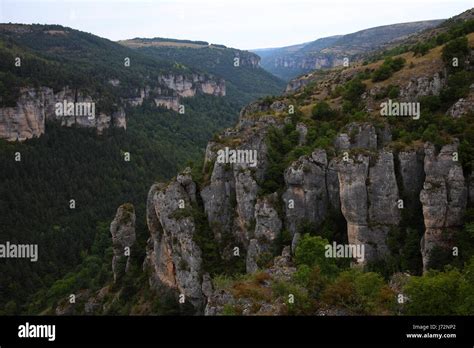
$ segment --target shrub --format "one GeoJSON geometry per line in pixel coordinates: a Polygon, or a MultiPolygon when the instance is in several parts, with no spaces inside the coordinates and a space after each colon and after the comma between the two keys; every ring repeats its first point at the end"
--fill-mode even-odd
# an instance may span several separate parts
{"type": "Polygon", "coordinates": [[[443,272],[435,271],[431,271],[420,277],[411,277],[404,289],[404,293],[408,296],[409,300],[406,304],[405,309],[407,315],[470,315],[474,314],[474,280],[472,274],[474,267],[474,258],[466,267],[463,273],[454,268],[447,269],[443,272]]]}
{"type": "Polygon", "coordinates": [[[339,271],[334,258],[329,258],[325,256],[325,247],[330,243],[325,239],[324,239],[319,236],[312,236],[305,234],[302,237],[298,243],[295,254],[295,260],[297,265],[306,265],[310,267],[318,266],[323,274],[330,276],[335,274],[339,271]]]}
{"type": "Polygon", "coordinates": [[[318,103],[317,103],[312,110],[312,118],[316,120],[328,120],[332,119],[335,115],[335,111],[331,109],[331,108],[327,102],[323,101],[318,103]]]}
{"type": "Polygon", "coordinates": [[[299,266],[297,272],[293,275],[296,282],[308,290],[308,291],[312,298],[318,299],[328,283],[328,278],[321,274],[320,266],[310,267],[304,264],[299,266]]]}
{"type": "Polygon", "coordinates": [[[223,308],[222,315],[227,316],[235,316],[240,314],[238,310],[232,304],[226,303],[223,308]]]}
{"type": "Polygon", "coordinates": [[[351,269],[341,273],[330,286],[326,288],[322,295],[322,300],[326,303],[330,305],[346,308],[355,313],[360,314],[388,314],[393,313],[396,304],[395,299],[395,295],[388,287],[385,283],[381,275],[373,272],[363,272],[359,269],[351,269]]]}
{"type": "Polygon", "coordinates": [[[420,102],[421,108],[423,111],[434,112],[438,110],[441,106],[441,101],[439,97],[434,95],[432,96],[424,96],[420,97],[418,101],[420,102]]]}
{"type": "Polygon", "coordinates": [[[391,77],[392,73],[392,70],[387,66],[383,65],[377,69],[372,75],[372,81],[375,82],[383,81],[391,77]]]}
{"type": "Polygon", "coordinates": [[[457,69],[463,69],[465,64],[464,62],[470,51],[468,43],[467,37],[460,37],[450,41],[443,47],[442,54],[442,58],[448,70],[453,71],[457,69]],[[458,58],[458,67],[453,67],[452,62],[454,58],[458,58]]]}
{"type": "Polygon", "coordinates": [[[280,297],[284,299],[287,304],[288,312],[289,315],[309,315],[313,314],[317,310],[317,306],[315,302],[309,296],[307,290],[300,286],[283,281],[277,281],[272,284],[272,289],[274,296],[280,297]],[[293,303],[289,303],[289,295],[293,295],[294,299],[293,303]]]}
{"type": "Polygon", "coordinates": [[[400,57],[393,59],[391,57],[387,57],[384,62],[378,69],[373,72],[372,77],[372,81],[374,82],[383,81],[391,77],[393,73],[402,69],[405,64],[405,59],[400,57]]]}

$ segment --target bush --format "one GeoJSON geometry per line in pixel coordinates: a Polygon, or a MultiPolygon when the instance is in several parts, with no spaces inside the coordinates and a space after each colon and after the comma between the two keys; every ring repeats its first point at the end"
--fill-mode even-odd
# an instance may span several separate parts
{"type": "Polygon", "coordinates": [[[402,69],[405,64],[405,59],[400,57],[393,59],[391,57],[387,58],[386,58],[384,62],[378,69],[373,72],[372,77],[372,81],[374,82],[383,81],[391,77],[393,73],[402,69]]]}
{"type": "Polygon", "coordinates": [[[470,51],[467,37],[461,37],[450,41],[443,47],[442,54],[442,58],[445,64],[449,71],[453,71],[457,69],[463,69],[465,64],[466,57],[468,56],[470,51]],[[454,58],[457,58],[458,62],[458,67],[453,67],[452,63],[454,58]]]}
{"type": "Polygon", "coordinates": [[[316,120],[331,120],[335,115],[336,114],[334,110],[333,111],[327,102],[323,101],[315,105],[313,109],[312,110],[312,118],[316,120]]]}
{"type": "Polygon", "coordinates": [[[306,265],[310,267],[318,266],[323,274],[330,276],[337,274],[338,268],[334,258],[329,258],[325,256],[325,247],[330,243],[325,239],[324,239],[319,236],[311,236],[305,233],[298,243],[295,254],[295,260],[297,265],[306,265]]]}
{"type": "Polygon", "coordinates": [[[393,59],[389,57],[384,62],[384,64],[388,65],[392,70],[394,72],[396,72],[402,69],[406,62],[406,61],[404,58],[400,57],[393,59]]]}
{"type": "Polygon", "coordinates": [[[434,112],[438,110],[441,106],[441,101],[439,97],[439,96],[434,95],[432,96],[424,96],[420,97],[418,101],[420,102],[421,108],[423,111],[434,112]]]}
{"type": "Polygon", "coordinates": [[[372,81],[375,82],[383,81],[391,77],[392,75],[392,70],[387,66],[383,65],[377,69],[372,75],[372,81]]]}
{"type": "Polygon", "coordinates": [[[360,96],[364,93],[366,89],[366,85],[359,79],[353,79],[347,83],[344,88],[342,95],[344,99],[354,104],[359,102],[360,98],[360,96]]]}
{"type": "Polygon", "coordinates": [[[390,99],[394,99],[398,98],[400,94],[400,90],[398,86],[390,85],[388,91],[388,96],[390,99]]]}
{"type": "Polygon", "coordinates": [[[431,48],[433,48],[432,45],[431,45],[427,43],[419,43],[417,44],[411,48],[411,50],[414,54],[414,56],[422,56],[428,53],[431,48]]]}
{"type": "Polygon", "coordinates": [[[351,269],[341,273],[331,285],[326,288],[322,295],[322,300],[329,305],[345,308],[357,314],[390,314],[394,312],[396,304],[395,299],[395,295],[384,282],[382,276],[373,272],[364,273],[359,269],[351,269]]]}
{"type": "Polygon", "coordinates": [[[312,298],[318,299],[328,283],[328,278],[321,274],[321,270],[319,266],[311,267],[304,264],[299,266],[297,272],[293,275],[296,282],[308,290],[308,291],[312,298]]]}
{"type": "Polygon", "coordinates": [[[474,72],[464,71],[457,71],[449,76],[448,79],[447,85],[440,93],[440,99],[444,108],[446,109],[452,105],[456,101],[461,98],[465,98],[469,93],[469,88],[470,84],[474,81],[474,72]]]}
{"type": "Polygon", "coordinates": [[[306,289],[305,289],[300,286],[283,281],[277,281],[273,283],[272,288],[273,295],[279,297],[284,298],[287,305],[289,315],[309,315],[313,314],[317,310],[317,306],[313,299],[310,298],[306,289]],[[294,296],[294,303],[289,303],[288,300],[290,294],[294,296]]]}
{"type": "Polygon", "coordinates": [[[406,314],[411,315],[474,315],[474,259],[473,257],[462,273],[458,269],[452,268],[448,268],[443,272],[435,271],[431,271],[420,277],[411,277],[404,289],[404,293],[409,299],[405,307],[406,314]]]}
{"type": "Polygon", "coordinates": [[[387,97],[391,99],[395,99],[399,97],[400,90],[398,86],[392,85],[390,85],[385,88],[383,88],[375,95],[375,99],[377,100],[386,98],[387,97]]]}

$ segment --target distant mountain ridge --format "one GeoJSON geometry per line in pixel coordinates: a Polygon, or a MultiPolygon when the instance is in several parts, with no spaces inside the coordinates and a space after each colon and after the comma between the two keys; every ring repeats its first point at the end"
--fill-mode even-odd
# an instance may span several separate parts
{"type": "Polygon", "coordinates": [[[256,53],[201,41],[181,40],[157,38],[134,38],[134,39],[118,41],[121,45],[131,48],[148,57],[161,61],[173,62],[178,66],[185,66],[198,71],[204,71],[226,81],[227,96],[243,105],[248,103],[257,96],[264,97],[270,94],[278,94],[284,90],[285,83],[261,67],[261,59],[256,53]]]}
{"type": "Polygon", "coordinates": [[[295,77],[316,69],[330,68],[344,64],[344,58],[356,59],[362,55],[374,50],[407,38],[408,36],[436,26],[445,20],[429,20],[416,22],[402,23],[382,26],[366,29],[345,35],[339,35],[317,39],[317,40],[303,44],[295,45],[273,49],[257,49],[252,51],[256,53],[262,58],[261,64],[263,68],[275,75],[285,80],[290,80],[295,77]]]}

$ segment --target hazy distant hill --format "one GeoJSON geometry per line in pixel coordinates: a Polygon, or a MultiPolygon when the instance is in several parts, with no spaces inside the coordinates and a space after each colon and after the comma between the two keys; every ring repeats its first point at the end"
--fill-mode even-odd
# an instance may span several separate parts
{"type": "Polygon", "coordinates": [[[341,36],[334,36],[323,38],[310,42],[302,44],[279,48],[259,49],[253,51],[262,57],[262,66],[271,73],[285,80],[289,80],[295,77],[316,69],[329,68],[340,65],[342,65],[344,58],[354,59],[363,54],[403,39],[410,35],[436,26],[442,22],[442,20],[424,21],[389,25],[372,28],[341,36]]]}

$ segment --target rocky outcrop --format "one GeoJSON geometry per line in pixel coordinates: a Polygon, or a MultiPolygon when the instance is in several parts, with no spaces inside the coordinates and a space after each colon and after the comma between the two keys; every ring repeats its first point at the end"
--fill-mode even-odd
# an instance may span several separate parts
{"type": "Polygon", "coordinates": [[[35,137],[41,136],[45,130],[45,120],[46,118],[44,104],[45,106],[45,99],[47,96],[44,90],[28,89],[23,89],[17,102],[16,107],[8,107],[0,108],[0,138],[5,139],[8,141],[23,141],[35,137]]]}
{"type": "Polygon", "coordinates": [[[255,206],[258,190],[258,185],[250,169],[240,165],[234,167],[235,192],[236,204],[236,211],[237,215],[234,224],[234,228],[236,232],[238,242],[246,247],[249,243],[250,236],[249,235],[252,231],[253,226],[252,225],[255,220],[254,214],[255,212],[255,206]]]}
{"type": "Polygon", "coordinates": [[[260,67],[260,57],[257,55],[251,52],[234,50],[234,58],[239,58],[239,66],[243,66],[252,68],[256,68],[260,67]]]}
{"type": "Polygon", "coordinates": [[[201,194],[204,204],[204,208],[208,218],[208,220],[217,242],[221,245],[221,248],[227,247],[222,245],[227,237],[232,234],[232,220],[234,212],[233,209],[235,206],[235,181],[232,169],[227,165],[219,163],[215,163],[210,180],[210,184],[201,190],[201,194]]]}
{"type": "Polygon", "coordinates": [[[134,208],[132,204],[127,203],[120,206],[117,210],[116,215],[110,226],[110,232],[112,236],[113,253],[112,268],[115,283],[129,270],[130,264],[130,257],[132,252],[132,248],[136,240],[135,226],[136,218],[134,208]]]}
{"type": "Polygon", "coordinates": [[[209,224],[220,246],[223,258],[231,257],[230,248],[238,244],[246,249],[249,244],[250,236],[253,231],[254,210],[258,189],[257,181],[262,179],[266,169],[266,161],[267,147],[265,141],[266,132],[270,126],[275,124],[273,117],[263,116],[257,119],[248,119],[243,116],[235,130],[224,132],[227,137],[234,139],[236,144],[242,144],[232,149],[256,151],[257,157],[257,166],[252,166],[248,163],[220,163],[216,161],[218,150],[225,148],[224,144],[213,142],[206,148],[206,155],[205,166],[212,166],[212,174],[209,182],[201,191],[201,195],[204,205],[204,209],[208,218],[209,224]]]}
{"type": "MultiPolygon", "coordinates": [[[[157,82],[158,86],[152,88],[148,86],[130,91],[130,96],[121,98],[120,105],[115,105],[113,110],[105,111],[95,107],[100,98],[95,98],[83,91],[71,89],[67,86],[56,92],[48,87],[32,88],[21,88],[16,107],[6,107],[0,108],[0,139],[5,139],[9,141],[21,141],[42,135],[45,130],[45,121],[52,120],[59,122],[63,126],[69,127],[74,126],[96,128],[98,134],[102,134],[105,129],[113,127],[126,129],[126,116],[122,105],[139,106],[147,99],[152,100],[156,106],[160,106],[179,112],[180,98],[187,97],[192,97],[198,94],[205,94],[219,96],[226,96],[226,86],[224,80],[201,74],[178,75],[174,74],[166,75],[160,75],[157,82]],[[58,113],[58,104],[66,105],[74,102],[74,112],[70,113],[58,113]]],[[[108,81],[114,88],[120,86],[120,81],[116,79],[108,81]]]]}
{"type": "Polygon", "coordinates": [[[303,145],[306,143],[306,139],[308,131],[308,130],[305,124],[303,123],[299,123],[296,125],[296,129],[299,134],[298,145],[303,145]]]}
{"type": "Polygon", "coordinates": [[[422,96],[434,95],[438,95],[446,83],[446,79],[442,77],[442,73],[436,73],[431,76],[420,76],[411,78],[407,84],[400,88],[400,99],[410,101],[414,101],[418,98],[422,96]]]}
{"type": "Polygon", "coordinates": [[[339,151],[349,150],[355,148],[373,149],[377,149],[377,132],[375,128],[372,124],[368,123],[351,123],[344,127],[343,132],[339,133],[334,142],[335,148],[339,151]]]}
{"type": "Polygon", "coordinates": [[[217,96],[225,96],[226,92],[225,81],[221,79],[216,79],[205,75],[197,74],[186,75],[168,74],[166,75],[160,75],[157,81],[169,89],[175,91],[179,97],[192,97],[199,93],[217,96]]]}
{"type": "Polygon", "coordinates": [[[254,234],[252,239],[250,239],[246,262],[246,270],[248,274],[257,271],[262,256],[272,256],[275,248],[277,239],[281,233],[282,223],[275,208],[278,200],[278,195],[274,193],[258,200],[255,206],[255,221],[256,221],[254,234]]]}
{"type": "Polygon", "coordinates": [[[264,100],[264,101],[259,100],[249,104],[242,109],[240,113],[240,117],[243,118],[249,115],[254,115],[258,113],[262,113],[266,112],[270,113],[275,112],[282,112],[286,110],[288,106],[284,103],[280,101],[270,102],[264,100]]]}
{"type": "Polygon", "coordinates": [[[403,203],[406,209],[414,210],[419,203],[419,195],[423,187],[424,180],[425,176],[424,171],[424,152],[422,148],[420,149],[414,149],[398,152],[399,181],[401,185],[400,190],[403,196],[403,203]]]}
{"type": "Polygon", "coordinates": [[[236,315],[283,315],[287,314],[287,298],[280,297],[273,301],[272,292],[272,287],[275,282],[282,281],[290,281],[296,269],[291,260],[291,252],[289,247],[285,247],[282,252],[281,256],[278,256],[273,259],[273,265],[263,271],[251,276],[250,281],[253,289],[257,288],[260,295],[258,299],[247,296],[241,294],[238,290],[241,286],[245,287],[246,283],[235,283],[227,288],[212,287],[205,310],[205,315],[209,316],[222,315],[228,315],[227,309],[231,308],[236,315]]]}
{"type": "Polygon", "coordinates": [[[374,155],[358,155],[346,161],[339,161],[339,175],[341,210],[347,222],[347,232],[349,244],[364,244],[365,254],[363,261],[358,259],[358,263],[365,263],[383,257],[388,251],[386,240],[391,228],[397,226],[400,221],[400,212],[397,206],[397,201],[399,197],[392,152],[382,151],[374,155]]]}
{"type": "Polygon", "coordinates": [[[323,221],[327,215],[329,198],[326,179],[328,162],[325,150],[317,150],[310,156],[303,156],[286,170],[284,174],[286,190],[282,196],[285,205],[286,221],[286,227],[293,237],[298,232],[298,227],[303,223],[310,223],[317,228],[323,221]]]}
{"type": "Polygon", "coordinates": [[[173,181],[167,185],[163,184],[154,184],[149,192],[147,206],[147,219],[150,235],[144,267],[150,270],[150,284],[152,288],[159,289],[163,286],[176,290],[199,311],[203,308],[204,300],[202,289],[202,269],[201,250],[193,238],[196,232],[196,227],[193,215],[193,203],[196,199],[196,188],[189,171],[185,170],[173,181]]]}
{"type": "Polygon", "coordinates": [[[463,225],[463,219],[467,202],[467,189],[461,165],[456,159],[456,154],[458,150],[458,143],[454,142],[451,144],[443,146],[437,155],[434,145],[427,143],[424,150],[425,152],[424,169],[426,176],[420,196],[420,200],[423,206],[423,212],[425,228],[425,232],[421,242],[421,249],[422,253],[424,270],[428,269],[430,265],[430,253],[435,248],[448,249],[452,247],[453,235],[458,227],[463,225]]]}
{"type": "Polygon", "coordinates": [[[63,126],[69,127],[74,126],[96,128],[99,135],[106,129],[111,127],[126,128],[126,118],[124,110],[120,107],[116,107],[116,111],[108,112],[104,112],[97,109],[95,103],[98,102],[90,96],[78,91],[66,87],[56,93],[50,88],[43,87],[39,88],[21,88],[20,95],[16,107],[8,107],[0,108],[0,137],[9,141],[13,141],[17,140],[21,141],[42,135],[45,130],[45,120],[57,121],[63,126]],[[73,104],[73,109],[66,113],[63,106],[73,104]]]}
{"type": "Polygon", "coordinates": [[[471,91],[467,97],[459,99],[455,104],[454,103],[446,113],[454,118],[458,118],[467,114],[470,112],[474,112],[474,84],[472,85],[471,86],[471,91]]]}

